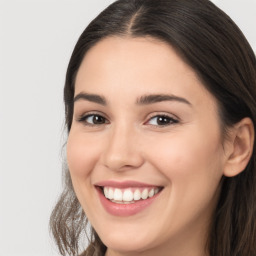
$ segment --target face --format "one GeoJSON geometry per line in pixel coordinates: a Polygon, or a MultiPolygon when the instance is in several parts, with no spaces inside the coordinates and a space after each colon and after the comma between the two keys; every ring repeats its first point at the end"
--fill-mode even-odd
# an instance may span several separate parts
{"type": "Polygon", "coordinates": [[[156,252],[160,255],[169,255],[170,250],[181,255],[201,255],[212,214],[217,201],[220,181],[223,174],[225,159],[216,102],[214,98],[204,87],[193,70],[178,56],[171,46],[151,38],[108,38],[101,41],[87,52],[78,72],[75,85],[74,110],[73,121],[67,144],[67,159],[74,188],[78,198],[89,220],[103,242],[108,248],[108,255],[122,255],[129,252],[133,255],[152,255],[156,252]]]}

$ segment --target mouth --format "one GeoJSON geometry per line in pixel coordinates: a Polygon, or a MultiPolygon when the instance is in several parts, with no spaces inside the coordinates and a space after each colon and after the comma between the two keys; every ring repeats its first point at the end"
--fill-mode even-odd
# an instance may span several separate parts
{"type": "Polygon", "coordinates": [[[98,183],[94,185],[98,194],[101,204],[107,213],[113,216],[126,217],[138,214],[138,213],[142,212],[156,201],[159,197],[164,187],[155,185],[147,184],[135,181],[125,181],[121,182],[109,180],[98,183]]]}
{"type": "Polygon", "coordinates": [[[119,204],[133,204],[140,201],[146,200],[153,197],[159,193],[160,193],[163,188],[164,187],[139,187],[121,188],[117,188],[109,186],[98,186],[99,189],[104,196],[105,198],[114,203],[119,204]]]}

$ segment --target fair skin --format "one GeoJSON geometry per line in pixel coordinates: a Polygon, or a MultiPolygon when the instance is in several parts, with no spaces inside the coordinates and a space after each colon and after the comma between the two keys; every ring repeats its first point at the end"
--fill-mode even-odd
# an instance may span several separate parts
{"type": "Polygon", "coordinates": [[[223,175],[230,176],[236,175],[244,169],[250,157],[253,138],[252,124],[249,119],[244,119],[230,131],[230,138],[228,142],[223,142],[216,101],[212,95],[206,90],[194,71],[183,61],[169,45],[151,38],[122,38],[112,37],[101,41],[88,51],[78,71],[75,86],[75,97],[73,121],[67,144],[67,158],[72,180],[76,194],[90,222],[107,248],[106,256],[151,256],[156,255],[167,256],[204,256],[208,254],[204,250],[211,218],[218,199],[221,179],[223,175]],[[117,216],[108,212],[101,203],[96,185],[104,181],[133,181],[145,183],[162,188],[157,198],[147,208],[128,216],[117,216]],[[139,99],[149,95],[171,95],[171,98],[138,103],[139,99]],[[80,95],[94,94],[101,97],[85,97],[80,95]]]}

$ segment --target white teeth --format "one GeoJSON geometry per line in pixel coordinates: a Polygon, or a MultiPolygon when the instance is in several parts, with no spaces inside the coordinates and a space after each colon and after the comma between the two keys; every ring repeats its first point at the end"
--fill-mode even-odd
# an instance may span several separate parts
{"type": "Polygon", "coordinates": [[[154,190],[154,194],[157,194],[159,192],[159,188],[155,188],[154,190]]]}
{"type": "Polygon", "coordinates": [[[134,196],[134,200],[140,200],[141,198],[141,193],[139,189],[136,189],[133,196],[134,196]]]}
{"type": "Polygon", "coordinates": [[[106,198],[110,198],[108,196],[108,191],[110,190],[106,187],[104,187],[104,194],[106,198]]]}
{"type": "Polygon", "coordinates": [[[141,195],[142,200],[143,199],[147,199],[148,197],[148,189],[144,189],[141,195]]]}
{"type": "Polygon", "coordinates": [[[160,189],[158,188],[150,188],[152,189],[145,188],[141,191],[142,190],[138,188],[133,192],[131,188],[126,189],[122,189],[122,190],[118,188],[104,187],[103,190],[105,197],[112,201],[116,203],[134,203],[134,201],[143,200],[152,197],[160,191],[160,189]]]}
{"type": "Polygon", "coordinates": [[[151,197],[154,195],[154,189],[152,188],[149,193],[148,196],[151,197]]]}
{"type": "Polygon", "coordinates": [[[108,197],[107,198],[111,200],[114,199],[114,190],[111,188],[109,188],[108,193],[108,197]]]}
{"type": "Polygon", "coordinates": [[[131,190],[129,189],[128,189],[124,191],[123,195],[122,200],[128,202],[133,201],[134,196],[131,190]]]}
{"type": "Polygon", "coordinates": [[[114,198],[113,199],[117,201],[122,201],[122,197],[123,197],[121,189],[117,189],[117,187],[114,191],[114,198]]]}

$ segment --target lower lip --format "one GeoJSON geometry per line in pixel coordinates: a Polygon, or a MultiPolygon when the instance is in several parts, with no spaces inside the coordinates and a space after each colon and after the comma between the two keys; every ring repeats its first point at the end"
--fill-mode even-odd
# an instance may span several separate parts
{"type": "Polygon", "coordinates": [[[102,190],[98,187],[96,187],[96,189],[99,195],[100,200],[102,204],[106,211],[112,215],[125,217],[126,216],[131,216],[136,214],[142,211],[146,208],[150,206],[157,198],[161,192],[161,191],[152,197],[144,200],[139,200],[134,203],[128,204],[121,204],[115,203],[109,200],[103,195],[102,190]]]}

